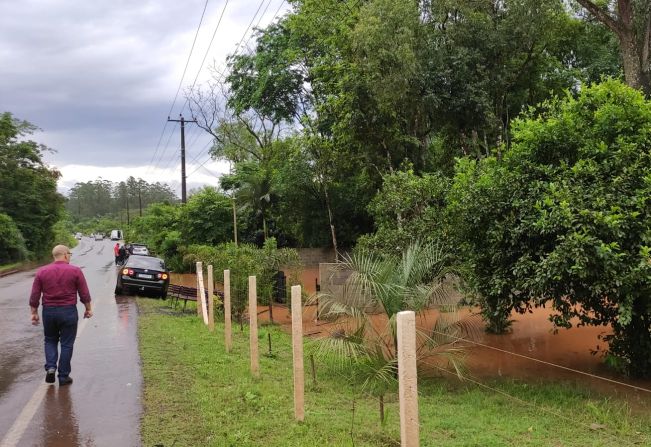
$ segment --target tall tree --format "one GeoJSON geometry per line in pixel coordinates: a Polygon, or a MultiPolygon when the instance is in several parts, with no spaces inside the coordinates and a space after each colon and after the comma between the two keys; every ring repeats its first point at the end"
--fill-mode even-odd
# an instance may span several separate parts
{"type": "Polygon", "coordinates": [[[651,62],[650,58],[651,34],[651,2],[647,0],[612,0],[596,3],[590,0],[578,0],[576,1],[598,20],[610,29],[618,38],[626,82],[631,87],[641,90],[647,95],[651,95],[651,62]]]}
{"type": "Polygon", "coordinates": [[[59,172],[48,167],[42,160],[43,153],[50,149],[31,140],[23,139],[36,131],[37,127],[28,122],[16,119],[8,111],[0,115],[0,214],[5,214],[11,218],[24,238],[26,247],[32,254],[40,256],[49,251],[53,236],[52,228],[58,219],[63,205],[63,197],[58,193],[56,188],[59,172]]]}

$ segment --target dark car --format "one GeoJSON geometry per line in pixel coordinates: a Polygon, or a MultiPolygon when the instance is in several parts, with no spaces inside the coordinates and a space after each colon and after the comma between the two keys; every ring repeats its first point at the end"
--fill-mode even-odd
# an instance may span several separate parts
{"type": "Polygon", "coordinates": [[[170,276],[163,260],[155,257],[136,255],[135,254],[128,257],[124,265],[120,266],[118,270],[117,279],[115,290],[115,294],[126,294],[138,292],[150,292],[166,299],[170,276]]]}

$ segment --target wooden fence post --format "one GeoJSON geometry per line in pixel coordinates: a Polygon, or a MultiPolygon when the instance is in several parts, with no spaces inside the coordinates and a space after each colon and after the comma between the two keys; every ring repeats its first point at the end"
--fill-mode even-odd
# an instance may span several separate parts
{"type": "Polygon", "coordinates": [[[197,316],[200,317],[202,316],[202,310],[201,306],[202,298],[200,295],[200,288],[199,277],[204,275],[203,274],[202,263],[203,262],[200,261],[196,262],[196,279],[197,299],[196,303],[197,307],[197,316]]]}
{"type": "Polygon", "coordinates": [[[213,296],[214,292],[213,269],[213,265],[208,265],[207,269],[208,281],[208,321],[209,331],[213,333],[215,328],[214,315],[214,303],[213,296]]]}
{"type": "Polygon", "coordinates": [[[224,329],[225,345],[226,352],[228,353],[231,351],[232,343],[232,333],[231,310],[231,299],[230,276],[230,270],[224,270],[224,321],[225,325],[224,329]]]}
{"type": "Polygon", "coordinates": [[[292,326],[293,358],[294,380],[294,401],[295,419],[298,421],[304,421],[304,369],[303,346],[302,308],[301,297],[301,285],[291,286],[291,304],[292,326]]]}
{"type": "Polygon", "coordinates": [[[401,442],[401,447],[419,447],[419,429],[418,406],[416,348],[415,313],[411,311],[402,311],[397,314],[398,369],[399,383],[401,442]]]}
{"type": "Polygon", "coordinates": [[[249,276],[249,307],[248,307],[250,323],[250,350],[251,372],[254,377],[260,377],[259,366],[258,343],[257,311],[257,301],[256,278],[255,276],[249,276]]]}

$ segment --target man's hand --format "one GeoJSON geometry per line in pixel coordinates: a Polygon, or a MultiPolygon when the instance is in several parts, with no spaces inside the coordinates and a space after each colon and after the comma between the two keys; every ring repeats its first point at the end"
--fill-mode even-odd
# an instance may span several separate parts
{"type": "Polygon", "coordinates": [[[35,326],[37,326],[39,323],[39,317],[37,313],[32,313],[31,316],[31,324],[35,326]]]}
{"type": "Polygon", "coordinates": [[[92,310],[88,309],[84,311],[84,318],[90,318],[94,315],[93,314],[92,310]]]}

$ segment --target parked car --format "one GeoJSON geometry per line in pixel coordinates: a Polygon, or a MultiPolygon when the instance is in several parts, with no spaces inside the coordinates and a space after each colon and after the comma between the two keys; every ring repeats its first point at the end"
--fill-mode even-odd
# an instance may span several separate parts
{"type": "Polygon", "coordinates": [[[75,239],[80,240],[82,239],[82,233],[78,232],[75,235],[75,239]]]}
{"type": "Polygon", "coordinates": [[[116,295],[133,293],[138,292],[151,292],[162,298],[166,298],[169,285],[169,280],[170,276],[163,260],[155,257],[138,255],[135,254],[128,257],[124,265],[120,266],[118,270],[115,291],[116,295]]]}
{"type": "Polygon", "coordinates": [[[116,240],[121,240],[123,237],[122,231],[116,229],[111,231],[110,239],[113,240],[118,241],[116,240]]]}
{"type": "Polygon", "coordinates": [[[139,255],[148,256],[150,255],[148,248],[145,244],[140,244],[135,243],[131,244],[131,251],[130,249],[131,254],[135,255],[139,255]]]}

